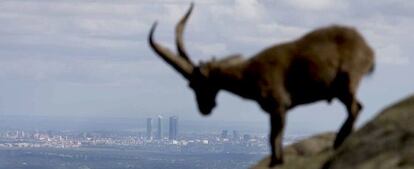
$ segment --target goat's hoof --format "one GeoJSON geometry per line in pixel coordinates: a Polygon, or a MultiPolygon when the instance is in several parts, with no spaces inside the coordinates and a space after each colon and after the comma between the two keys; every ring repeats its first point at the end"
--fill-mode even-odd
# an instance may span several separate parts
{"type": "Polygon", "coordinates": [[[340,146],[340,144],[334,143],[333,148],[335,150],[337,150],[340,146]]]}
{"type": "Polygon", "coordinates": [[[334,150],[336,150],[342,145],[343,141],[337,140],[336,139],[333,146],[334,150]]]}
{"type": "Polygon", "coordinates": [[[276,159],[272,159],[269,165],[267,166],[270,168],[274,167],[283,163],[283,160],[278,159],[280,160],[276,159]]]}
{"type": "Polygon", "coordinates": [[[335,151],[336,150],[341,146],[345,139],[345,138],[338,134],[340,136],[337,136],[337,137],[334,141],[333,147],[335,151]]]}

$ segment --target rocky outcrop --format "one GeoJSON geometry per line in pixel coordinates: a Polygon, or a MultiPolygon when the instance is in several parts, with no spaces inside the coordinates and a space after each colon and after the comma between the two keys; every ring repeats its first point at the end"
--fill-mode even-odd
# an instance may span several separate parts
{"type": "MultiPolygon", "coordinates": [[[[273,168],[278,169],[414,169],[414,96],[411,96],[383,110],[379,115],[369,122],[363,127],[351,134],[339,149],[333,151],[332,146],[335,135],[332,133],[325,133],[300,141],[285,148],[285,164],[273,168]]],[[[269,162],[269,158],[265,158],[258,163],[253,169],[266,169],[269,162]]]]}

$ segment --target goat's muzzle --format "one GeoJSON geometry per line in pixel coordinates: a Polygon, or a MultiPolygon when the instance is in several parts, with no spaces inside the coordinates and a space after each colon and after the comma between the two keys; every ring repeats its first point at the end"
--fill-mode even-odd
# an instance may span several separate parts
{"type": "Polygon", "coordinates": [[[217,103],[213,102],[210,104],[206,104],[200,105],[199,103],[198,107],[201,114],[205,116],[210,115],[213,109],[216,105],[216,104],[217,103]]]}

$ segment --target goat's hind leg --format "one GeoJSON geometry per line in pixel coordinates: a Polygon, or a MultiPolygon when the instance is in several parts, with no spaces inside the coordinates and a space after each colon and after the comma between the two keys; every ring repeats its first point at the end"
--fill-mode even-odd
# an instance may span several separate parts
{"type": "Polygon", "coordinates": [[[341,102],[345,105],[348,115],[348,116],[337,135],[334,143],[334,147],[335,149],[339,147],[350,134],[353,130],[354,124],[358,116],[360,111],[362,110],[362,106],[361,104],[356,97],[356,90],[359,80],[351,81],[347,77],[346,80],[344,84],[346,84],[346,88],[343,88],[341,93],[338,97],[341,102]]]}

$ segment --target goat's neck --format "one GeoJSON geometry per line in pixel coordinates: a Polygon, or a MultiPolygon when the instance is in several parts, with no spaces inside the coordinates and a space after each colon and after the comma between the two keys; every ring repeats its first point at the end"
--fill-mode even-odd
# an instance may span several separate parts
{"type": "Polygon", "coordinates": [[[244,68],[243,64],[237,64],[235,65],[217,66],[211,70],[211,73],[212,77],[217,85],[222,89],[226,90],[235,94],[244,97],[249,98],[251,97],[248,89],[248,85],[245,81],[243,77],[244,77],[244,68]]]}

